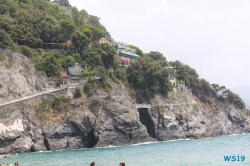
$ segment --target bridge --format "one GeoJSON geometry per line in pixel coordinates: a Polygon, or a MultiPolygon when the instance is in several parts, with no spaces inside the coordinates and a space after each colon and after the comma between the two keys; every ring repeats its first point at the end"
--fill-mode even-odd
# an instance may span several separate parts
{"type": "Polygon", "coordinates": [[[146,108],[150,109],[151,108],[151,104],[135,104],[135,105],[137,109],[140,108],[146,108]]]}

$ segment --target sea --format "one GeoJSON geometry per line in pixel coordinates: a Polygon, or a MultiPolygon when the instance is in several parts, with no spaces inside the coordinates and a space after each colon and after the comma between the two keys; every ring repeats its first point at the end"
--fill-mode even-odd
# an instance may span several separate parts
{"type": "Polygon", "coordinates": [[[250,134],[241,134],[239,135],[230,135],[213,138],[208,138],[192,140],[176,140],[161,142],[145,143],[126,146],[113,147],[72,150],[64,150],[44,152],[36,152],[19,154],[15,154],[8,158],[0,159],[0,163],[6,163],[13,164],[18,161],[20,166],[89,166],[92,161],[96,162],[97,166],[119,166],[119,162],[124,162],[128,166],[242,166],[250,166],[250,134]]]}

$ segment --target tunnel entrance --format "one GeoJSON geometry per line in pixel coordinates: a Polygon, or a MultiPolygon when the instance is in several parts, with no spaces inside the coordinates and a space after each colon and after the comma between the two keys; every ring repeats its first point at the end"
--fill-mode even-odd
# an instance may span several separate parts
{"type": "Polygon", "coordinates": [[[151,117],[150,116],[148,111],[150,110],[147,108],[138,108],[139,114],[140,116],[140,120],[142,124],[146,126],[147,130],[148,133],[151,137],[156,139],[156,137],[155,126],[151,117]]]}

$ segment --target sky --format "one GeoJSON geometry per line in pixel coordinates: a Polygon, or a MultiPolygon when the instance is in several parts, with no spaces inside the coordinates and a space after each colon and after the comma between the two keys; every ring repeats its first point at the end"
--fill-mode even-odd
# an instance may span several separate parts
{"type": "Polygon", "coordinates": [[[200,77],[206,79],[208,82],[226,86],[226,88],[231,88],[243,85],[250,85],[250,74],[248,69],[250,58],[250,0],[154,0],[128,0],[124,1],[112,0],[69,0],[70,4],[77,7],[79,10],[84,9],[90,14],[99,17],[101,22],[110,33],[113,39],[117,41],[134,45],[140,48],[143,52],[158,51],[162,53],[168,61],[173,61],[178,60],[196,70],[200,77]]]}

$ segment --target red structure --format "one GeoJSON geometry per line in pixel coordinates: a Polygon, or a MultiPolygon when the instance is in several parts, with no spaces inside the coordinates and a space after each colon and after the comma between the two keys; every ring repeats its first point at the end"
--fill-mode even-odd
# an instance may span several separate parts
{"type": "Polygon", "coordinates": [[[63,74],[62,76],[63,80],[63,84],[68,84],[68,82],[70,78],[70,76],[66,74],[63,74]]]}

